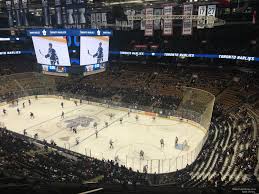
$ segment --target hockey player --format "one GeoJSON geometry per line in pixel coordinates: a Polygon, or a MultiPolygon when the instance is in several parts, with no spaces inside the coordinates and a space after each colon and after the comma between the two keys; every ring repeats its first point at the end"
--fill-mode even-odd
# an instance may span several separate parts
{"type": "Polygon", "coordinates": [[[23,108],[25,108],[25,102],[23,102],[23,108]]]}
{"type": "Polygon", "coordinates": [[[114,148],[113,143],[114,143],[111,138],[109,142],[110,146],[110,149],[113,149],[114,148]]]}
{"type": "Polygon", "coordinates": [[[20,109],[18,107],[17,110],[18,115],[20,115],[20,109]]]}
{"type": "Polygon", "coordinates": [[[108,125],[108,122],[105,122],[105,126],[107,129],[108,125]]]}
{"type": "Polygon", "coordinates": [[[29,98],[28,102],[30,106],[31,104],[31,100],[29,98]]]}
{"type": "Polygon", "coordinates": [[[142,150],[140,150],[140,154],[139,152],[140,158],[142,160],[144,160],[144,151],[142,150]]]}
{"type": "Polygon", "coordinates": [[[128,118],[130,115],[130,109],[128,112],[128,118]]]}
{"type": "Polygon", "coordinates": [[[74,100],[74,104],[77,106],[78,105],[76,100],[75,102],[74,100]]]}
{"type": "Polygon", "coordinates": [[[27,130],[25,129],[23,131],[23,133],[26,137],[27,133],[27,130]]]}
{"type": "Polygon", "coordinates": [[[35,118],[33,113],[31,111],[30,113],[30,118],[33,119],[35,118]]]}
{"type": "MultiPolygon", "coordinates": [[[[97,60],[97,64],[101,63],[103,60],[103,53],[102,42],[99,42],[99,46],[96,53],[93,55],[92,56],[94,59],[96,56],[97,60]]],[[[88,49],[88,51],[89,56],[90,54],[88,49]]]]}
{"type": "Polygon", "coordinates": [[[59,65],[59,60],[56,52],[55,49],[51,48],[53,47],[52,43],[49,43],[49,45],[48,54],[44,56],[46,57],[44,58],[49,58],[50,60],[50,65],[57,65],[55,64],[59,65]]]}
{"type": "Polygon", "coordinates": [[[135,118],[137,122],[139,118],[137,114],[135,117],[135,118]]]}
{"type": "Polygon", "coordinates": [[[114,118],[113,117],[113,114],[111,112],[109,115],[110,119],[114,118]]]}
{"type": "Polygon", "coordinates": [[[98,137],[98,130],[95,130],[95,133],[97,139],[98,137]]]}
{"type": "Polygon", "coordinates": [[[162,138],[161,137],[160,142],[161,148],[164,148],[164,139],[162,138]]]}
{"type": "Polygon", "coordinates": [[[143,173],[147,173],[148,171],[148,165],[145,165],[143,168],[143,173]]]}
{"type": "Polygon", "coordinates": [[[79,143],[79,138],[80,137],[76,138],[76,145],[80,144],[79,143]]]}
{"type": "Polygon", "coordinates": [[[61,102],[61,107],[64,108],[64,104],[65,103],[61,102]]]}
{"type": "Polygon", "coordinates": [[[175,142],[175,147],[177,147],[178,143],[178,137],[176,135],[175,142]]]}
{"type": "Polygon", "coordinates": [[[120,118],[120,124],[122,124],[123,118],[120,118]]]}
{"type": "Polygon", "coordinates": [[[154,122],[156,119],[156,117],[154,116],[152,118],[154,122]]]}
{"type": "Polygon", "coordinates": [[[7,113],[6,109],[3,109],[3,114],[6,115],[7,113]]]}
{"type": "Polygon", "coordinates": [[[96,128],[97,130],[97,122],[94,122],[93,126],[95,130],[96,128]]]}
{"type": "Polygon", "coordinates": [[[61,115],[61,119],[64,119],[64,112],[62,111],[61,115]]]}

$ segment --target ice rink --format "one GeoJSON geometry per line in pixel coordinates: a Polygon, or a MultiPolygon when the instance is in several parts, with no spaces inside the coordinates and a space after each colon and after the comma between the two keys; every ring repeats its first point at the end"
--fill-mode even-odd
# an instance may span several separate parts
{"type": "Polygon", "coordinates": [[[157,117],[154,121],[151,116],[135,112],[128,114],[127,110],[111,108],[105,105],[89,104],[85,102],[76,106],[74,102],[67,100],[50,97],[42,97],[37,100],[31,97],[31,105],[29,105],[28,100],[24,100],[20,99],[18,105],[5,104],[1,106],[0,121],[10,130],[23,134],[23,129],[26,129],[28,136],[33,137],[35,133],[38,133],[39,139],[46,139],[47,141],[54,140],[57,145],[95,158],[113,160],[117,157],[118,163],[142,172],[145,164],[149,173],[162,173],[184,168],[188,162],[190,164],[196,157],[195,151],[206,134],[198,127],[189,123],[175,119],[170,119],[157,117]],[[179,147],[175,147],[175,139],[177,135],[180,146],[186,139],[188,143],[188,149],[183,150],[179,147]],[[98,137],[96,139],[95,130],[92,123],[97,122],[98,137]],[[144,150],[144,160],[140,160],[139,154],[140,150],[144,150]],[[70,128],[72,126],[77,128],[77,134],[73,133],[70,128]],[[165,143],[164,148],[161,148],[160,143],[162,137],[165,143]],[[114,148],[110,148],[109,141],[112,139],[114,148]],[[35,118],[30,118],[30,112],[34,112],[35,118]],[[63,110],[65,114],[65,118],[60,118],[63,110]],[[17,108],[21,109],[21,114],[18,116],[17,108]],[[7,114],[3,115],[3,109],[7,109],[7,114]],[[134,119],[138,113],[139,120],[134,119]],[[61,102],[64,102],[64,108],[61,107],[61,102]],[[76,138],[80,143],[76,146],[76,138]],[[105,122],[108,122],[108,127],[105,127],[105,122]],[[124,119],[121,125],[120,118],[124,119]],[[25,102],[25,108],[21,105],[25,102]],[[113,114],[111,119],[109,114],[113,114]]]}

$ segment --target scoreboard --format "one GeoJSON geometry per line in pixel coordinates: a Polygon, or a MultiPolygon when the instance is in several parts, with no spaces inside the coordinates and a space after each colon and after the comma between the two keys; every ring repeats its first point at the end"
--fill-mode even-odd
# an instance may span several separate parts
{"type": "Polygon", "coordinates": [[[46,74],[56,75],[63,76],[67,76],[75,71],[78,74],[88,75],[105,71],[107,64],[109,60],[109,44],[110,36],[112,36],[112,30],[84,29],[32,29],[27,31],[27,35],[32,37],[34,47],[34,51],[37,59],[37,63],[42,66],[42,72],[46,74]]]}

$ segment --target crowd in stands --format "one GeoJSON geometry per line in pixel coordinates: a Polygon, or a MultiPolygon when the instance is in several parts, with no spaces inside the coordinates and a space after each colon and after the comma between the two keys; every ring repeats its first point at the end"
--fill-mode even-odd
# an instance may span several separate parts
{"type": "Polygon", "coordinates": [[[15,56],[1,56],[0,71],[0,76],[3,75],[8,75],[12,74],[17,73],[31,72],[35,70],[35,59],[31,56],[17,56],[13,55],[15,56]],[[18,63],[19,65],[16,64],[18,63]]]}
{"type": "Polygon", "coordinates": [[[145,184],[145,175],[131,170],[123,166],[120,166],[112,160],[108,161],[91,158],[80,155],[66,154],[58,150],[56,146],[51,145],[46,142],[40,142],[34,143],[29,139],[18,134],[11,132],[4,128],[0,128],[0,175],[2,179],[16,178],[27,179],[35,179],[36,181],[49,183],[54,182],[79,183],[83,183],[95,178],[99,178],[100,182],[111,183],[123,183],[125,182],[133,184],[141,183],[145,184]]]}

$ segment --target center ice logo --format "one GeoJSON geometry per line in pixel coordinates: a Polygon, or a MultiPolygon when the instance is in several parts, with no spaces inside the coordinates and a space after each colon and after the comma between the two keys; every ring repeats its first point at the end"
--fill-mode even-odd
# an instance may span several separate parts
{"type": "Polygon", "coordinates": [[[87,127],[89,126],[91,122],[95,121],[93,120],[95,119],[84,116],[79,116],[79,117],[71,119],[64,121],[66,123],[66,127],[69,128],[74,127],[78,128],[76,127],[87,127]]]}

